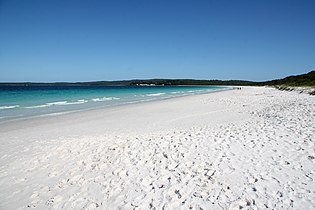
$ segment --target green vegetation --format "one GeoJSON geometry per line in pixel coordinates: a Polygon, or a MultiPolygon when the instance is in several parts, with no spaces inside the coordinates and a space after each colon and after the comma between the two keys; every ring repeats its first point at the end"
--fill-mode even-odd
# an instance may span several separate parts
{"type": "Polygon", "coordinates": [[[308,72],[310,73],[295,76],[291,76],[281,79],[274,80],[263,82],[256,82],[240,80],[204,80],[182,79],[160,79],[138,80],[133,80],[111,81],[105,81],[85,82],[81,82],[69,83],[65,82],[49,83],[29,83],[31,82],[23,83],[0,83],[0,86],[124,86],[147,85],[166,85],[164,86],[171,85],[219,85],[230,86],[228,85],[235,86],[261,86],[265,85],[272,86],[290,86],[294,87],[301,86],[315,87],[315,71],[308,72]]]}
{"type": "Polygon", "coordinates": [[[224,81],[220,80],[203,80],[183,79],[151,79],[147,80],[134,80],[112,81],[106,81],[86,82],[82,82],[68,83],[64,82],[52,83],[28,83],[30,82],[24,83],[0,83],[0,85],[5,86],[126,86],[147,85],[163,85],[167,86],[174,85],[236,85],[243,86],[254,85],[258,85],[258,83],[256,82],[237,80],[228,80],[224,81]]]}
{"type": "Polygon", "coordinates": [[[314,70],[308,73],[295,76],[292,76],[286,77],[282,79],[274,80],[260,83],[261,85],[278,86],[297,87],[315,87],[315,72],[314,70]]]}
{"type": "Polygon", "coordinates": [[[202,80],[184,79],[153,79],[149,80],[139,80],[131,81],[130,85],[142,85],[146,84],[147,85],[151,84],[156,85],[240,85],[244,86],[249,85],[255,85],[255,82],[238,80],[228,80],[224,81],[220,80],[202,80]]]}

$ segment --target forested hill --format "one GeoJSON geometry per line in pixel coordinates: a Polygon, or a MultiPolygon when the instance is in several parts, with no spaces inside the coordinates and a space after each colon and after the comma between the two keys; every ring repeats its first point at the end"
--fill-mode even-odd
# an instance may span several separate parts
{"type": "Polygon", "coordinates": [[[106,81],[84,82],[67,82],[45,83],[34,83],[30,82],[14,83],[0,83],[0,86],[125,86],[148,85],[208,85],[241,86],[250,86],[248,85],[259,86],[266,85],[273,86],[277,85],[277,86],[281,85],[286,86],[308,86],[315,87],[315,72],[314,70],[308,73],[294,76],[290,76],[280,79],[262,82],[258,82],[239,80],[205,80],[183,79],[159,79],[137,80],[132,80],[110,81],[106,81]]]}
{"type": "Polygon", "coordinates": [[[237,80],[225,80],[227,81],[219,80],[203,80],[183,79],[150,79],[146,80],[133,80],[111,81],[106,81],[84,82],[68,82],[46,83],[33,83],[29,82],[19,83],[0,83],[0,86],[126,86],[147,85],[163,85],[167,86],[172,85],[241,85],[239,86],[257,85],[257,83],[256,82],[237,80]]]}
{"type": "Polygon", "coordinates": [[[239,80],[203,80],[183,79],[152,79],[150,80],[135,80],[130,82],[130,85],[142,85],[146,84],[163,85],[244,85],[242,86],[254,85],[257,83],[255,82],[239,80]]]}
{"type": "Polygon", "coordinates": [[[282,79],[272,80],[273,81],[262,82],[261,85],[266,85],[273,86],[277,85],[278,87],[279,85],[286,86],[290,86],[294,87],[299,86],[304,86],[315,87],[315,72],[314,70],[308,73],[294,76],[289,76],[282,79]]]}

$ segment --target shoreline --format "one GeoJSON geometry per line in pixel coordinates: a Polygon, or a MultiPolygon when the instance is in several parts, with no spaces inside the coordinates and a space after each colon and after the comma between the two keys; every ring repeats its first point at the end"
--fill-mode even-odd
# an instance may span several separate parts
{"type": "Polygon", "coordinates": [[[139,208],[192,209],[250,209],[315,209],[315,175],[314,171],[315,153],[313,148],[315,136],[315,97],[294,92],[284,92],[268,87],[242,87],[242,90],[233,90],[181,97],[98,110],[92,110],[64,115],[26,120],[0,126],[0,141],[2,145],[0,152],[0,208],[9,209],[47,208],[68,209],[79,209],[83,208],[96,209],[139,208]]]}
{"type": "MultiPolygon", "coordinates": [[[[0,124],[12,121],[26,120],[28,119],[57,115],[61,115],[69,113],[72,113],[97,109],[105,109],[113,107],[123,106],[131,104],[145,103],[148,102],[164,100],[180,97],[183,97],[193,95],[206,94],[215,92],[219,91],[223,91],[231,89],[230,87],[222,86],[210,86],[215,88],[218,87],[218,89],[215,89],[208,92],[200,93],[193,93],[193,94],[188,91],[188,92],[184,94],[172,95],[171,94],[166,97],[158,98],[149,98],[141,100],[132,101],[127,101],[115,104],[91,104],[90,106],[84,107],[75,107],[75,105],[72,105],[72,107],[68,107],[68,110],[62,110],[51,112],[41,113],[43,114],[38,115],[34,114],[34,113],[28,116],[26,114],[26,116],[22,114],[14,116],[10,116],[0,117],[0,124]]],[[[50,103],[54,103],[67,102],[66,99],[59,99],[63,101],[53,102],[48,102],[50,103]]],[[[90,102],[83,99],[80,99],[76,101],[83,101],[90,102]]],[[[21,106],[19,105],[13,105],[19,107],[21,106]]],[[[187,87],[187,85],[183,86],[181,87],[187,87]]],[[[21,108],[25,109],[25,106],[21,108]]],[[[36,105],[39,106],[44,106],[42,105],[36,105]]],[[[190,86],[193,87],[197,87],[195,86],[190,86]]],[[[27,106],[26,109],[28,108],[27,106]]]]}
{"type": "Polygon", "coordinates": [[[102,112],[113,109],[128,106],[132,106],[140,104],[151,103],[168,100],[175,100],[178,98],[187,97],[191,97],[206,94],[211,94],[224,91],[229,91],[234,90],[234,88],[239,86],[228,87],[226,86],[222,86],[222,89],[214,90],[210,92],[204,93],[200,93],[188,95],[180,95],[167,98],[160,98],[143,101],[128,102],[120,104],[110,105],[105,106],[93,107],[86,108],[75,110],[65,111],[52,113],[48,113],[39,115],[23,117],[11,119],[0,121],[0,133],[1,131],[1,125],[4,125],[17,122],[18,124],[21,120],[22,122],[45,118],[57,117],[70,114],[82,113],[92,111],[102,111],[102,112]]]}

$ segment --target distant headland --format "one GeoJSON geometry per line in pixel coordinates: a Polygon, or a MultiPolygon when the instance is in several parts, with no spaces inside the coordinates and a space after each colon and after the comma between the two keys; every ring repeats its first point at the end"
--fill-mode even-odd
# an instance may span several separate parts
{"type": "Polygon", "coordinates": [[[299,75],[284,77],[286,78],[260,82],[249,81],[243,80],[206,80],[184,79],[146,79],[142,80],[138,79],[131,80],[109,81],[78,82],[55,82],[51,83],[35,82],[9,82],[1,83],[0,81],[0,86],[159,86],[192,85],[213,85],[236,86],[274,86],[311,87],[315,87],[315,70],[313,70],[308,73],[299,75]]]}

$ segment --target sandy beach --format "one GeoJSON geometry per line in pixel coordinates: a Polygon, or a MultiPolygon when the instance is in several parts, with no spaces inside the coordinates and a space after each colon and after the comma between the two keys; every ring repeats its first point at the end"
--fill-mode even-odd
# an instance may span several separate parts
{"type": "Polygon", "coordinates": [[[115,107],[1,123],[0,128],[0,209],[193,209],[315,209],[315,97],[297,92],[287,92],[265,87],[243,87],[242,90],[232,90],[115,107]]]}

